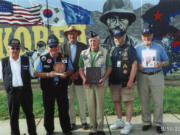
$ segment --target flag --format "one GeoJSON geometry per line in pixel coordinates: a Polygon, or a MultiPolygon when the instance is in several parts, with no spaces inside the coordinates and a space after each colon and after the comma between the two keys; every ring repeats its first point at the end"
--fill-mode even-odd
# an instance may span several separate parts
{"type": "Polygon", "coordinates": [[[42,24],[41,18],[40,15],[40,11],[41,7],[40,5],[28,8],[25,8],[16,4],[14,4],[10,2],[3,0],[1,0],[0,5],[0,24],[4,24],[17,25],[27,26],[28,25],[38,25],[42,24]]]}
{"type": "Polygon", "coordinates": [[[93,24],[93,22],[91,16],[90,17],[91,12],[79,6],[75,5],[62,1],[61,2],[62,6],[64,9],[65,19],[67,24],[93,24]]]}
{"type": "Polygon", "coordinates": [[[41,4],[42,6],[41,11],[41,15],[43,23],[44,24],[48,24],[48,20],[49,21],[49,25],[59,26],[63,26],[66,25],[65,16],[63,10],[61,8],[57,8],[50,6],[49,5],[47,10],[47,6],[43,4],[41,4]]]}

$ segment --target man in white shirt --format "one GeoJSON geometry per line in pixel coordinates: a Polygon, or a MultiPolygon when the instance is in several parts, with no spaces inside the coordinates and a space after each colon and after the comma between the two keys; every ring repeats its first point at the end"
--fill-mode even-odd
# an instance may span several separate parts
{"type": "Polygon", "coordinates": [[[17,39],[11,39],[8,45],[8,48],[10,56],[8,57],[3,58],[0,64],[0,79],[3,79],[7,95],[7,99],[9,112],[10,117],[11,135],[20,135],[18,119],[19,119],[19,114],[20,106],[22,106],[22,108],[26,116],[28,129],[29,135],[37,135],[36,130],[35,122],[33,112],[33,100],[31,84],[31,76],[33,75],[33,71],[31,63],[29,61],[28,57],[24,56],[19,56],[20,52],[20,41],[17,39]]]}

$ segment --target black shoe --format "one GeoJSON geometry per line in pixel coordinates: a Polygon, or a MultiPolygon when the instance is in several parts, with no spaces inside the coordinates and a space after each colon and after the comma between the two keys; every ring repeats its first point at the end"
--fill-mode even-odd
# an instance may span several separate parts
{"type": "Polygon", "coordinates": [[[163,133],[163,131],[161,127],[162,126],[156,126],[156,129],[157,133],[161,133],[159,134],[163,133]]]}
{"type": "Polygon", "coordinates": [[[83,129],[86,130],[89,128],[87,123],[83,123],[82,126],[83,129]]]}
{"type": "Polygon", "coordinates": [[[146,131],[150,129],[152,126],[153,125],[145,125],[142,127],[142,131],[146,131]]]}
{"type": "Polygon", "coordinates": [[[64,135],[72,135],[72,132],[65,132],[64,135]]]}
{"type": "Polygon", "coordinates": [[[96,135],[96,133],[94,132],[89,132],[89,135],[96,135]]]}
{"type": "Polygon", "coordinates": [[[97,131],[97,135],[105,135],[105,132],[103,131],[97,131]]]}
{"type": "Polygon", "coordinates": [[[75,130],[76,126],[77,125],[73,123],[72,125],[71,123],[71,130],[75,130]]]}
{"type": "Polygon", "coordinates": [[[46,135],[53,135],[53,132],[47,132],[46,135]]]}

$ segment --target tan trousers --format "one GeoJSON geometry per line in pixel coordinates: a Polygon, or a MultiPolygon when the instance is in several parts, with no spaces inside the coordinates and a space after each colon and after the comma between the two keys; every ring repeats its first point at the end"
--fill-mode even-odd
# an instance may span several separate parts
{"type": "Polygon", "coordinates": [[[154,106],[154,116],[153,123],[158,126],[161,125],[162,125],[163,119],[163,105],[164,87],[164,76],[162,72],[160,72],[156,74],[152,75],[148,75],[138,72],[137,77],[137,82],[138,90],[140,98],[142,113],[142,120],[144,125],[148,125],[151,124],[151,117],[150,100],[150,96],[152,96],[152,98],[154,106]]]}
{"type": "Polygon", "coordinates": [[[76,121],[76,114],[74,102],[75,96],[77,97],[78,104],[80,117],[81,123],[87,123],[86,116],[86,104],[85,100],[86,98],[84,89],[82,85],[74,85],[74,84],[73,82],[70,86],[69,84],[68,90],[69,106],[69,112],[71,124],[74,123],[75,125],[76,121]]]}
{"type": "Polygon", "coordinates": [[[90,124],[91,132],[102,131],[103,131],[104,119],[104,101],[107,87],[102,87],[93,86],[89,87],[84,87],[86,91],[87,99],[88,109],[90,121],[90,124]]]}

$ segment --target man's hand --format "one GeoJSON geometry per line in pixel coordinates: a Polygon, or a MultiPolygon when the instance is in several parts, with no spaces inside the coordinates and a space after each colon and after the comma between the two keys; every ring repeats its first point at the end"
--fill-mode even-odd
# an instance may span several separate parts
{"type": "Polygon", "coordinates": [[[79,72],[74,72],[76,73],[73,73],[70,77],[71,80],[77,80],[79,76],[79,72]]]}
{"type": "Polygon", "coordinates": [[[48,77],[53,78],[56,76],[56,72],[54,71],[52,71],[48,73],[48,77]]]}
{"type": "Polygon", "coordinates": [[[127,84],[127,88],[130,89],[133,87],[134,83],[133,81],[129,80],[127,84]]]}
{"type": "Polygon", "coordinates": [[[138,66],[139,70],[143,70],[144,68],[142,64],[139,64],[138,66]]]}
{"type": "Polygon", "coordinates": [[[156,62],[154,66],[154,68],[158,68],[163,66],[163,63],[161,62],[156,62]]]}
{"type": "Polygon", "coordinates": [[[86,84],[86,79],[87,78],[83,79],[83,85],[86,87],[91,86],[88,84],[86,84]]]}
{"type": "Polygon", "coordinates": [[[104,80],[105,82],[104,78],[103,78],[99,80],[99,82],[98,86],[104,86],[104,80]]]}

